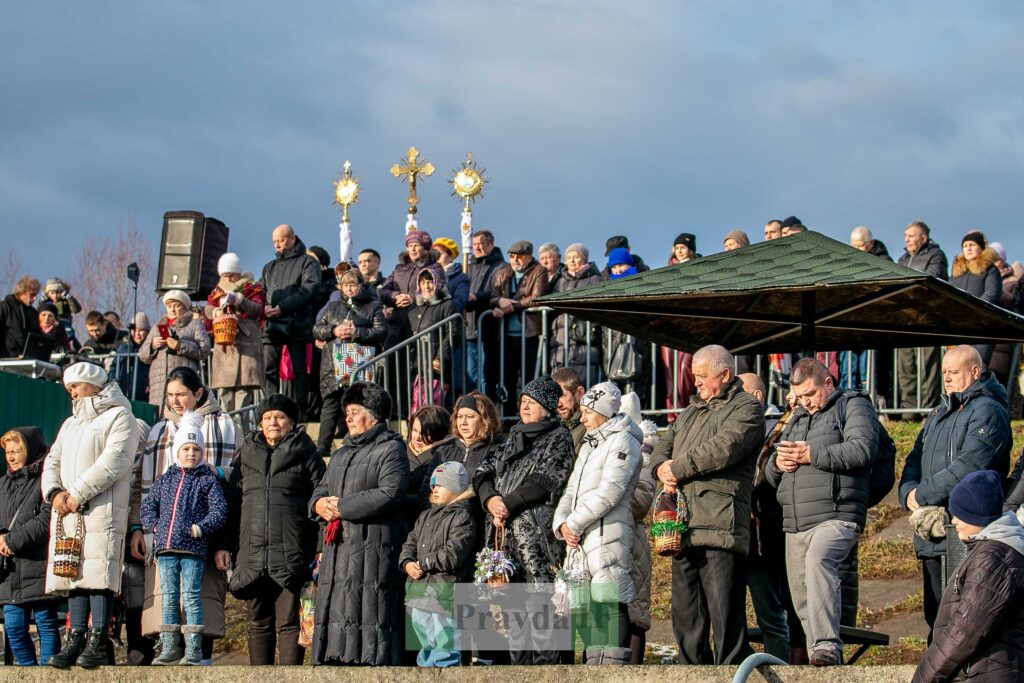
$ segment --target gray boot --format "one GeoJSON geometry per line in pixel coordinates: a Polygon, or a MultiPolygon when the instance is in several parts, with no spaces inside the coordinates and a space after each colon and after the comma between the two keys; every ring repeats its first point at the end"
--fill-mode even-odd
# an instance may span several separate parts
{"type": "Polygon", "coordinates": [[[182,629],[184,635],[185,645],[185,651],[184,658],[179,662],[183,665],[202,665],[202,625],[195,626],[183,626],[182,629]]]}
{"type": "Polygon", "coordinates": [[[162,625],[160,635],[161,651],[160,655],[153,660],[153,665],[168,665],[177,664],[182,658],[184,654],[179,633],[180,629],[179,625],[162,625]]]}

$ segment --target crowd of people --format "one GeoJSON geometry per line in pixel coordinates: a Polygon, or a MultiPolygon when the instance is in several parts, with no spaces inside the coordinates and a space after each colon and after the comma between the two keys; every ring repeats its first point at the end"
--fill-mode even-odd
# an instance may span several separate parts
{"type": "MultiPolygon", "coordinates": [[[[306,247],[289,225],[273,232],[276,255],[256,280],[232,252],[219,261],[220,283],[200,308],[182,291],[167,291],[157,325],[138,314],[125,335],[116,316],[88,312],[84,344],[98,354],[115,352],[105,364],[75,362],[62,375],[73,409],[49,448],[36,427],[16,428],[0,436],[8,467],[0,482],[0,595],[12,651],[19,664],[100,666],[110,662],[110,627],[122,623],[132,664],[210,663],[216,639],[224,637],[226,592],[246,602],[250,663],[302,664],[308,648],[312,664],[419,665],[567,663],[575,656],[522,624],[505,623],[503,647],[483,649],[459,626],[444,591],[473,577],[481,550],[494,548],[510,561],[510,583],[539,588],[580,576],[589,604],[580,631],[586,664],[642,663],[650,623],[651,549],[648,526],[652,507],[673,499],[686,528],[672,563],[672,622],[682,664],[736,664],[750,653],[744,605],[748,589],[767,652],[792,663],[841,665],[850,568],[869,508],[895,485],[916,529],[930,642],[919,680],[943,680],[966,669],[1013,681],[1024,671],[1024,648],[1014,636],[1024,625],[1013,605],[1022,598],[1024,462],[1012,469],[1009,398],[991,364],[999,349],[984,346],[900,355],[899,362],[939,363],[921,372],[941,383],[946,399],[928,414],[901,473],[892,472],[894,449],[872,403],[827,356],[791,360],[786,405],[771,406],[765,382],[719,345],[651,360],[648,344],[612,330],[593,332],[566,315],[546,319],[531,309],[537,297],[632,275],[648,268],[619,235],[606,243],[607,268],[600,272],[585,245],[558,246],[517,241],[503,254],[489,231],[475,233],[470,271],[462,273],[456,242],[411,230],[396,270],[385,278],[373,249],[333,268],[322,249],[306,247]],[[405,370],[432,396],[398,416],[394,398],[380,385],[353,377],[351,368],[420,334],[405,370]],[[641,416],[641,373],[655,366],[677,380],[678,413],[664,434],[641,416]],[[969,546],[963,570],[943,584],[949,522],[969,546]],[[139,364],[147,369],[143,395],[162,410],[152,428],[133,417],[128,395],[139,396],[139,364]],[[217,345],[212,328],[227,316],[236,320],[236,342],[217,345]],[[246,435],[228,411],[256,405],[256,428],[246,435]],[[464,315],[467,344],[438,332],[439,324],[464,315]],[[58,602],[67,601],[70,625],[61,643],[55,616],[58,602]],[[538,367],[540,340],[551,343],[550,367],[538,367]],[[516,419],[506,426],[498,415],[501,403],[515,405],[516,419]],[[321,417],[318,443],[300,426],[321,417]],[[31,617],[40,636],[38,655],[26,629],[31,617]],[[391,430],[395,417],[408,418],[408,436],[391,430]],[[987,607],[965,611],[949,603],[970,599],[987,607]],[[317,585],[306,630],[303,601],[317,585]],[[453,367],[466,367],[466,383],[459,385],[453,367]]],[[[1019,307],[1019,268],[976,230],[966,234],[951,272],[923,222],[907,225],[902,264],[943,278],[1000,306],[1019,307]]],[[[28,331],[60,328],[63,313],[33,308],[40,283],[24,277],[0,308],[5,354],[14,356],[28,331]]],[[[694,235],[683,233],[673,243],[669,266],[699,258],[694,235]]],[[[865,227],[851,233],[851,245],[883,259],[888,251],[865,227]]],[[[766,240],[807,229],[792,217],[765,225],[766,240]]],[[[725,251],[749,247],[748,235],[735,229],[722,240],[725,251]]],[[[528,591],[525,610],[543,611],[551,595],[528,591]]],[[[66,283],[56,296],[72,311],[66,283]]]]}

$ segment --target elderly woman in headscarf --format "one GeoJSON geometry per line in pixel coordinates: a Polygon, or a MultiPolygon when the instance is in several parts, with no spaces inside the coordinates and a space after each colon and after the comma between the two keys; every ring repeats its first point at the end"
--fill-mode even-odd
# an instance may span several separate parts
{"type": "Polygon", "coordinates": [[[166,313],[153,328],[138,351],[139,360],[149,366],[149,403],[158,406],[163,406],[166,379],[173,369],[180,367],[188,367],[196,371],[200,370],[200,362],[209,356],[211,351],[211,342],[201,318],[194,317],[191,310],[192,302],[186,293],[180,290],[170,290],[162,297],[166,313]]]}
{"type": "MultiPolygon", "coordinates": [[[[488,513],[489,538],[505,539],[504,548],[518,568],[511,581],[531,584],[548,583],[554,580],[553,568],[562,565],[566,546],[552,534],[555,506],[564,489],[573,465],[574,450],[571,435],[558,419],[557,406],[562,390],[550,377],[544,376],[527,384],[520,398],[520,422],[513,426],[503,446],[487,454],[474,475],[474,488],[488,513]]],[[[560,656],[553,648],[530,647],[530,631],[509,623],[510,652],[513,664],[556,664],[560,656]]],[[[528,611],[541,609],[548,596],[538,593],[534,595],[537,604],[525,607],[528,611]]]]}
{"type": "MultiPolygon", "coordinates": [[[[568,314],[559,314],[554,317],[550,342],[552,370],[561,367],[571,367],[585,383],[589,378],[596,380],[600,366],[601,331],[599,327],[592,325],[588,338],[586,322],[568,314]]],[[[555,287],[554,292],[573,291],[601,282],[601,273],[589,260],[589,252],[585,244],[575,243],[568,246],[565,251],[565,271],[555,287]]]]}
{"type": "Polygon", "coordinates": [[[369,382],[354,382],[346,392],[343,403],[348,431],[341,448],[333,454],[326,472],[309,500],[309,515],[325,524],[314,620],[312,659],[313,665],[398,665],[402,650],[401,633],[403,582],[397,562],[407,532],[402,513],[409,480],[409,464],[402,438],[386,426],[393,403],[384,388],[369,382]]]}
{"type": "Polygon", "coordinates": [[[132,463],[140,436],[130,403],[115,382],[109,382],[105,370],[85,362],[72,365],[64,373],[64,384],[72,399],[72,414],[63,424],[45,461],[41,483],[42,498],[52,506],[46,587],[48,593],[68,596],[70,624],[63,647],[48,663],[64,670],[75,664],[89,668],[107,664],[108,629],[116,594],[120,591],[125,531],[127,527],[132,463]],[[81,532],[82,545],[74,576],[68,576],[63,561],[69,559],[67,552],[56,553],[56,540],[61,536],[75,537],[81,532]]]}

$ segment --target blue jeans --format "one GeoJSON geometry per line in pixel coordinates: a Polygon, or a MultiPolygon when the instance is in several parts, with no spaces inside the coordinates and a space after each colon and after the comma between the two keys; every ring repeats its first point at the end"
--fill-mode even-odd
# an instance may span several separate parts
{"type": "MultiPolygon", "coordinates": [[[[466,347],[466,374],[467,386],[463,393],[467,393],[477,388],[482,388],[482,379],[478,375],[479,349],[477,345],[477,340],[467,340],[466,347]]],[[[457,363],[454,367],[458,368],[457,363]]]]}
{"type": "Polygon", "coordinates": [[[202,606],[200,597],[201,581],[205,563],[204,559],[190,554],[167,553],[157,556],[157,565],[159,573],[162,595],[162,617],[164,625],[179,625],[179,600],[184,608],[187,625],[202,625],[202,606]]]}
{"type": "Polygon", "coordinates": [[[410,614],[413,627],[421,645],[421,650],[417,656],[416,662],[419,667],[438,667],[459,666],[461,659],[459,631],[453,626],[452,620],[444,615],[412,607],[410,614]]]}
{"type": "Polygon", "coordinates": [[[861,351],[857,352],[851,351],[838,352],[839,380],[840,389],[848,389],[866,393],[868,389],[867,362],[867,351],[861,351]]]}
{"type": "Polygon", "coordinates": [[[6,632],[13,657],[19,666],[47,665],[51,656],[60,650],[60,637],[58,624],[56,603],[51,600],[21,605],[3,605],[3,612],[6,632]],[[29,614],[30,610],[34,617],[40,643],[40,657],[37,663],[35,648],[29,633],[29,614]]]}

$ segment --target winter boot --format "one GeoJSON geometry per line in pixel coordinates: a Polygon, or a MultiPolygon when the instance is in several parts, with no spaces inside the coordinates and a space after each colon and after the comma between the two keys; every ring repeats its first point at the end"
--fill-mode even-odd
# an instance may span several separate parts
{"type": "Polygon", "coordinates": [[[197,666],[202,664],[202,625],[195,626],[184,626],[183,629],[185,644],[185,653],[184,658],[179,662],[183,665],[190,665],[197,666]]]}
{"type": "Polygon", "coordinates": [[[65,642],[59,653],[52,656],[49,661],[50,666],[60,669],[68,669],[75,664],[85,647],[86,639],[86,633],[83,631],[68,630],[65,637],[65,642]]]}
{"type": "Polygon", "coordinates": [[[92,628],[89,632],[87,641],[84,649],[78,659],[78,665],[84,668],[95,668],[109,663],[108,654],[108,647],[109,637],[106,628],[92,628]]]}
{"type": "Polygon", "coordinates": [[[161,650],[160,655],[153,660],[153,665],[171,665],[176,664],[180,661],[184,654],[179,633],[179,626],[175,625],[162,625],[160,635],[161,650]]]}

